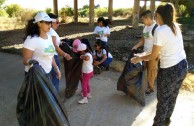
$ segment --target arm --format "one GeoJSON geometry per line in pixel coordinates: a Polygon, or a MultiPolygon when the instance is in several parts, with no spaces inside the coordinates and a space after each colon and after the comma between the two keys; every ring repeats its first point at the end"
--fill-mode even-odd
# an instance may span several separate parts
{"type": "Polygon", "coordinates": [[[84,61],[88,61],[90,58],[90,57],[85,55],[81,55],[80,58],[81,59],[86,60],[84,61]]]}
{"type": "Polygon", "coordinates": [[[103,57],[101,61],[96,61],[94,62],[94,66],[97,66],[101,64],[107,59],[107,55],[105,54],[103,54],[103,57]]]}
{"type": "Polygon", "coordinates": [[[52,36],[53,45],[55,46],[55,50],[56,50],[58,54],[64,57],[68,60],[72,59],[72,57],[68,54],[61,50],[57,44],[56,39],[56,37],[54,36],[52,36]]]}
{"type": "Polygon", "coordinates": [[[55,61],[54,56],[52,59],[52,66],[53,66],[55,71],[57,75],[57,79],[58,77],[60,80],[61,77],[61,73],[55,61]]]}
{"type": "Polygon", "coordinates": [[[29,65],[28,62],[28,60],[32,58],[33,52],[34,51],[24,48],[23,47],[22,52],[23,64],[25,65],[29,65]]]}
{"type": "Polygon", "coordinates": [[[139,47],[143,45],[145,41],[143,36],[139,41],[132,49],[132,50],[135,49],[135,50],[139,47]]]}
{"type": "Polygon", "coordinates": [[[150,60],[155,59],[158,57],[160,49],[161,49],[161,46],[154,45],[152,51],[152,53],[141,57],[135,57],[131,58],[131,62],[135,64],[144,60],[146,61],[150,60]]]}

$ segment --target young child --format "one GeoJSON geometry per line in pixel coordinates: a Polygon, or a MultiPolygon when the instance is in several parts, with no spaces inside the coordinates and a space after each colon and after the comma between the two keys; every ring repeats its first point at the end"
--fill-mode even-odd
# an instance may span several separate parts
{"type": "MultiPolygon", "coordinates": [[[[144,52],[147,53],[151,53],[152,51],[154,41],[153,34],[154,36],[154,31],[157,26],[157,25],[153,19],[153,16],[151,11],[148,10],[144,12],[141,15],[142,22],[146,25],[145,26],[143,32],[143,36],[140,40],[132,49],[136,49],[141,46],[144,45],[144,52]]],[[[147,69],[148,88],[147,89],[145,93],[148,94],[150,94],[154,92],[154,82],[157,74],[157,70],[158,58],[153,60],[147,61],[145,62],[147,69]]]]}
{"type": "Polygon", "coordinates": [[[78,103],[83,104],[88,103],[88,98],[91,98],[90,85],[89,81],[90,79],[93,75],[93,64],[92,66],[93,60],[92,55],[90,54],[88,50],[86,45],[82,43],[80,45],[79,43],[77,50],[80,55],[81,55],[80,58],[83,59],[82,72],[81,81],[81,85],[82,89],[83,99],[82,98],[79,102],[78,100],[78,103]]]}
{"type": "Polygon", "coordinates": [[[108,52],[107,48],[102,45],[102,41],[101,40],[97,40],[97,42],[95,44],[95,51],[94,49],[93,54],[94,62],[93,64],[96,68],[97,66],[100,67],[103,71],[103,69],[108,70],[109,70],[109,65],[112,61],[113,59],[112,55],[108,52]]]}
{"type": "Polygon", "coordinates": [[[97,40],[100,39],[101,40],[103,45],[108,46],[108,38],[110,35],[110,30],[108,26],[109,23],[110,25],[110,21],[107,19],[106,21],[103,17],[99,17],[97,21],[98,25],[98,26],[95,27],[94,34],[96,34],[96,38],[97,40]]]}

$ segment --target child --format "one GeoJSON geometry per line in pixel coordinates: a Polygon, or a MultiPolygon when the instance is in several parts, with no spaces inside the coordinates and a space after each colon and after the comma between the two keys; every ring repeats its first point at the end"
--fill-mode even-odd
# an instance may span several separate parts
{"type": "Polygon", "coordinates": [[[109,65],[112,61],[113,57],[112,56],[108,51],[102,44],[102,41],[98,40],[95,44],[95,50],[93,52],[94,63],[93,63],[96,68],[97,66],[102,68],[102,70],[105,69],[105,70],[109,70],[109,65]]]}
{"type": "MultiPolygon", "coordinates": [[[[149,53],[151,53],[153,47],[154,39],[153,40],[154,31],[157,26],[157,25],[153,19],[153,16],[151,11],[148,10],[144,12],[141,15],[142,22],[146,25],[145,26],[143,32],[143,36],[140,40],[132,49],[136,49],[135,50],[139,47],[143,45],[144,45],[144,52],[149,53]]],[[[145,62],[147,69],[148,87],[145,93],[148,94],[150,94],[154,92],[154,82],[157,74],[157,70],[158,58],[153,60],[147,61],[145,62]]]]}
{"type": "Polygon", "coordinates": [[[78,102],[78,103],[83,104],[88,103],[88,98],[89,98],[93,97],[91,96],[90,87],[89,81],[90,79],[93,75],[93,64],[92,66],[93,60],[92,55],[90,54],[88,50],[86,45],[82,43],[80,45],[79,43],[77,50],[80,55],[81,55],[80,58],[83,59],[82,72],[81,83],[82,89],[83,99],[79,101],[78,102]]]}
{"type": "Polygon", "coordinates": [[[97,40],[100,39],[101,40],[103,45],[108,46],[108,38],[110,35],[110,30],[108,26],[109,23],[110,25],[110,21],[109,20],[105,20],[103,17],[99,17],[97,21],[98,22],[98,26],[95,27],[94,34],[96,34],[96,38],[97,40]]]}

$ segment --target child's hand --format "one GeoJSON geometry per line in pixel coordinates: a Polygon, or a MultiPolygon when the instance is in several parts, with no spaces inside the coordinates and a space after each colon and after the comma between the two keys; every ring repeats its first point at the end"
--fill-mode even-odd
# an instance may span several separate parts
{"type": "Polygon", "coordinates": [[[98,61],[96,61],[92,64],[95,66],[96,66],[100,65],[100,62],[98,61]]]}

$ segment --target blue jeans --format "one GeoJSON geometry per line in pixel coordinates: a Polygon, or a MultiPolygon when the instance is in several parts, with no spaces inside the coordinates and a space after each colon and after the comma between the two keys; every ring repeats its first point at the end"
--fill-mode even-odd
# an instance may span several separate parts
{"type": "MultiPolygon", "coordinates": [[[[54,67],[52,67],[51,74],[51,78],[52,82],[55,87],[57,91],[58,93],[59,91],[59,79],[57,77],[56,73],[54,69],[54,67]]],[[[54,58],[56,63],[60,70],[60,63],[59,65],[58,55],[54,55],[54,58]]]]}
{"type": "MultiPolygon", "coordinates": [[[[113,58],[108,58],[101,64],[99,64],[101,65],[99,66],[108,67],[111,62],[112,62],[113,58]]],[[[103,59],[98,57],[97,60],[97,61],[101,61],[103,59]]]]}

